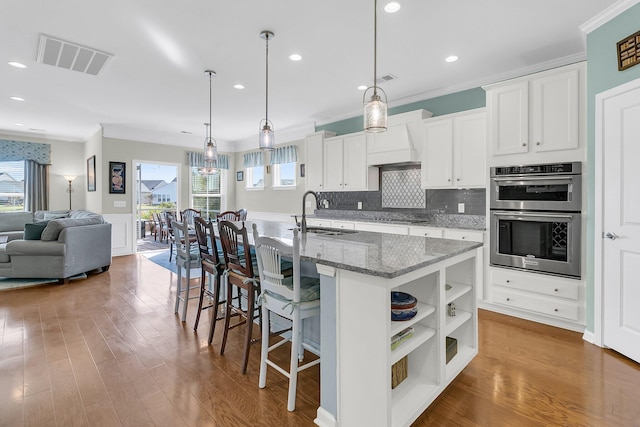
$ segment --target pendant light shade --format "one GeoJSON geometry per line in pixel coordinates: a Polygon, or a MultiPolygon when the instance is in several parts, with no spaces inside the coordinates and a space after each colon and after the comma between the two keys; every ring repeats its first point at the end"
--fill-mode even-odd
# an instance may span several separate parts
{"type": "Polygon", "coordinates": [[[274,37],[274,33],[270,31],[262,31],[259,36],[264,39],[266,44],[266,70],[265,74],[266,78],[265,114],[265,118],[260,122],[259,137],[259,148],[265,150],[274,150],[275,146],[275,141],[274,128],[272,123],[268,118],[268,48],[269,40],[274,37]]]}
{"type": "Polygon", "coordinates": [[[212,76],[216,75],[215,71],[209,70],[204,70],[209,76],[209,122],[205,123],[206,131],[206,137],[204,143],[204,160],[207,167],[214,167],[217,162],[217,144],[215,140],[211,137],[210,128],[212,121],[212,76]]]}
{"type": "Polygon", "coordinates": [[[367,132],[383,132],[387,130],[387,99],[386,94],[382,89],[377,87],[377,0],[374,0],[374,66],[373,85],[366,90],[363,96],[364,112],[364,130],[367,132]],[[365,100],[370,93],[370,98],[368,102],[365,100]],[[382,95],[380,97],[379,91],[382,95]]]}

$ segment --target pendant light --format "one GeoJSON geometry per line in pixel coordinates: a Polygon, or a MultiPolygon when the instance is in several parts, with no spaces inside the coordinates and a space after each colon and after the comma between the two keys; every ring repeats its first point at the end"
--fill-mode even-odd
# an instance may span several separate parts
{"type": "Polygon", "coordinates": [[[363,96],[364,112],[364,130],[367,132],[383,132],[387,130],[387,99],[386,94],[382,89],[377,87],[377,75],[376,71],[377,61],[377,0],[374,0],[374,67],[373,86],[367,88],[363,96]],[[365,103],[368,93],[370,93],[370,89],[374,89],[369,102],[365,103]],[[382,97],[378,94],[378,90],[382,93],[382,97]]]}
{"type": "Polygon", "coordinates": [[[273,125],[268,118],[268,41],[274,37],[274,33],[270,31],[262,31],[259,36],[266,41],[266,91],[265,114],[265,119],[261,120],[259,134],[259,148],[265,150],[274,150],[275,140],[273,125]]]}
{"type": "Polygon", "coordinates": [[[216,72],[211,70],[204,70],[209,76],[209,122],[205,123],[206,129],[206,137],[204,143],[204,159],[206,167],[212,167],[216,165],[217,161],[217,145],[216,141],[212,138],[210,132],[210,128],[212,121],[212,76],[216,75],[216,72]]]}

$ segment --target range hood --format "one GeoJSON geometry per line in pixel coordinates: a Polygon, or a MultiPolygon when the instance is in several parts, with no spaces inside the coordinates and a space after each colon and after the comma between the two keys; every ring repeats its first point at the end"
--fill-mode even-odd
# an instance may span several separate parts
{"type": "Polygon", "coordinates": [[[368,144],[368,149],[367,162],[368,166],[377,166],[391,164],[420,162],[421,147],[423,136],[422,120],[432,116],[431,112],[424,110],[417,110],[412,112],[395,115],[389,117],[389,125],[386,132],[378,133],[373,134],[368,144]]]}

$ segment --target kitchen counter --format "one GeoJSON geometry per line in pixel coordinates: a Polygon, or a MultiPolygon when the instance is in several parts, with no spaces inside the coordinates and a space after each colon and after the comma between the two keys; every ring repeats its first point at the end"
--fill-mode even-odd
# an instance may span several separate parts
{"type": "MultiPolygon", "coordinates": [[[[442,261],[446,259],[482,246],[481,243],[390,234],[360,231],[341,231],[345,234],[327,236],[311,232],[301,235],[301,260],[374,276],[393,278],[442,261]]],[[[247,227],[251,235],[252,223],[256,224],[259,234],[291,241],[293,235],[292,224],[268,221],[247,221],[247,227]]]]}
{"type": "Polygon", "coordinates": [[[308,215],[307,218],[315,218],[333,220],[340,220],[389,224],[405,225],[412,226],[424,226],[440,228],[451,228],[477,230],[486,230],[486,217],[481,215],[443,214],[438,213],[416,216],[412,216],[409,214],[355,210],[357,211],[346,210],[316,209],[313,215],[308,215]]]}

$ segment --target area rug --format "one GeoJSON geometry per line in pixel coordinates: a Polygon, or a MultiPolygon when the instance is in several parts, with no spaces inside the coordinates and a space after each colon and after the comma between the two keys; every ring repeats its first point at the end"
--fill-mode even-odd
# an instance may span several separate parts
{"type": "MultiPolygon", "coordinates": [[[[49,283],[58,283],[58,279],[41,279],[19,278],[8,278],[0,277],[0,291],[29,287],[41,285],[49,283]]],[[[87,277],[86,273],[82,273],[77,275],[70,278],[72,280],[86,279],[87,277]]]]}
{"type": "MultiPolygon", "coordinates": [[[[177,274],[177,267],[175,263],[175,258],[172,257],[172,262],[169,261],[169,249],[158,251],[149,251],[141,252],[140,255],[144,256],[152,262],[177,274]]],[[[199,268],[195,269],[191,269],[190,276],[192,278],[200,277],[201,270],[199,268]]],[[[184,275],[184,271],[182,274],[184,275]]]]}

